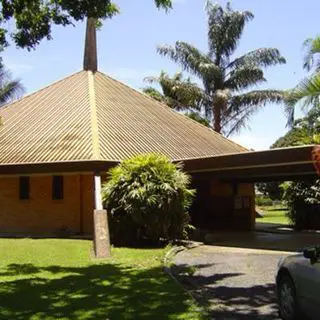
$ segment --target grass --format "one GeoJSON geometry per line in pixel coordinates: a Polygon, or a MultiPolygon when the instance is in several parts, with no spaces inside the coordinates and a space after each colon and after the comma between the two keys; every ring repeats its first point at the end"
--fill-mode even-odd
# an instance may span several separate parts
{"type": "Polygon", "coordinates": [[[259,207],[259,209],[263,212],[264,216],[262,218],[258,218],[257,217],[256,222],[263,223],[270,223],[288,225],[290,224],[290,222],[286,215],[287,210],[288,209],[280,206],[271,206],[269,207],[259,207]]]}
{"type": "Polygon", "coordinates": [[[0,239],[0,319],[32,320],[43,319],[84,319],[89,320],[110,319],[203,319],[198,309],[179,285],[164,273],[162,267],[162,259],[167,249],[139,249],[113,248],[111,260],[98,261],[90,259],[91,241],[75,240],[41,239],[37,240],[29,239],[0,239]]]}

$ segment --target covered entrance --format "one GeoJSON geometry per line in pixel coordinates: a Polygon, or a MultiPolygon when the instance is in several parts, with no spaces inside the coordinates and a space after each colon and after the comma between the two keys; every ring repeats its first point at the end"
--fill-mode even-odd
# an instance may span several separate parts
{"type": "Polygon", "coordinates": [[[317,176],[312,157],[312,152],[315,146],[307,146],[287,148],[227,155],[216,157],[212,157],[201,159],[191,159],[184,161],[185,166],[185,170],[191,173],[193,178],[193,185],[197,190],[197,197],[191,209],[192,223],[197,227],[209,230],[253,230],[255,226],[255,203],[254,182],[296,180],[309,178],[317,176]]]}

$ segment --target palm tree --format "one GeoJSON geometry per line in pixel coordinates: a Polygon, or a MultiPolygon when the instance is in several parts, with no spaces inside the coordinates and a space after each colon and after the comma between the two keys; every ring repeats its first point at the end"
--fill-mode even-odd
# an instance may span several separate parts
{"type": "Polygon", "coordinates": [[[208,127],[211,127],[209,122],[200,112],[200,108],[203,96],[203,90],[198,88],[195,83],[192,83],[190,78],[184,78],[181,72],[176,73],[172,78],[166,73],[162,71],[159,77],[148,77],[143,79],[150,84],[157,84],[161,87],[161,92],[153,87],[151,86],[143,88],[143,92],[156,100],[164,103],[177,111],[182,111],[186,115],[192,119],[208,127]]]}
{"type": "Polygon", "coordinates": [[[196,84],[192,82],[190,78],[184,78],[181,72],[176,73],[172,78],[166,73],[162,71],[159,77],[147,77],[143,80],[151,84],[157,83],[161,88],[162,92],[150,86],[145,88],[143,88],[143,92],[157,100],[165,103],[172,108],[178,111],[183,111],[193,109],[199,109],[203,96],[203,90],[198,88],[196,84]]]}
{"type": "Polygon", "coordinates": [[[19,79],[12,79],[12,76],[10,72],[0,63],[0,107],[4,105],[21,97],[24,91],[24,89],[19,79]]]}
{"type": "Polygon", "coordinates": [[[318,36],[314,39],[310,38],[305,41],[304,46],[306,49],[303,66],[307,71],[311,71],[311,75],[305,78],[294,88],[287,93],[286,100],[286,110],[288,117],[288,125],[292,126],[294,122],[295,107],[300,104],[303,110],[308,110],[315,109],[319,108],[320,104],[320,36],[318,36]]]}
{"type": "Polygon", "coordinates": [[[269,102],[283,102],[283,92],[278,90],[248,90],[257,85],[266,82],[263,71],[264,67],[285,63],[285,60],[276,48],[262,48],[254,50],[234,59],[233,55],[237,47],[245,26],[247,22],[253,19],[253,14],[248,11],[233,11],[229,2],[224,10],[220,5],[208,2],[206,7],[208,18],[208,53],[204,53],[189,43],[177,41],[174,46],[162,46],[158,47],[159,54],[168,57],[173,61],[179,64],[186,71],[198,77],[202,83],[202,87],[192,83],[188,84],[190,91],[192,86],[194,91],[201,94],[201,99],[196,100],[201,102],[201,107],[217,132],[222,132],[227,135],[240,130],[247,122],[251,115],[269,102]]]}

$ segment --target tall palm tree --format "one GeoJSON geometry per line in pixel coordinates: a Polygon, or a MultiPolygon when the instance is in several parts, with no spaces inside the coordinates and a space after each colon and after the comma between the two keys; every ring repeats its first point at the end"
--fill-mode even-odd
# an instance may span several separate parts
{"type": "Polygon", "coordinates": [[[208,53],[204,53],[189,43],[177,41],[174,46],[158,46],[158,53],[167,57],[182,66],[184,70],[198,77],[202,81],[203,87],[193,84],[194,90],[202,93],[201,105],[207,117],[212,121],[214,129],[227,135],[239,130],[246,125],[249,117],[267,103],[272,102],[280,103],[283,99],[283,92],[278,90],[256,90],[248,91],[253,87],[266,81],[263,70],[264,67],[285,63],[285,60],[276,48],[261,48],[247,53],[237,58],[232,58],[237,47],[245,26],[247,22],[253,19],[253,14],[248,11],[233,11],[229,2],[225,9],[218,4],[208,2],[206,7],[208,18],[208,53]]]}
{"type": "Polygon", "coordinates": [[[3,66],[1,62],[0,63],[0,107],[7,103],[8,103],[21,97],[24,91],[24,89],[19,79],[13,79],[11,73],[3,66]]]}
{"type": "Polygon", "coordinates": [[[320,35],[315,38],[310,38],[305,41],[304,46],[306,50],[303,66],[307,71],[311,72],[310,76],[305,78],[294,88],[288,91],[286,98],[286,110],[288,117],[288,125],[292,126],[294,122],[295,107],[300,104],[303,110],[316,109],[320,107],[320,35]]]}

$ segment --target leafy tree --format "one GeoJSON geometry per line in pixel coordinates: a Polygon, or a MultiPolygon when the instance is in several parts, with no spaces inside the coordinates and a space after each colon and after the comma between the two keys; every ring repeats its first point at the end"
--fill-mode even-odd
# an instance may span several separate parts
{"type": "MultiPolygon", "coordinates": [[[[15,0],[1,0],[0,13],[0,48],[7,46],[10,37],[18,47],[32,49],[36,47],[43,38],[51,39],[51,30],[53,25],[73,25],[74,21],[80,21],[87,17],[93,17],[100,21],[112,17],[119,12],[118,6],[111,0],[39,0],[35,1],[15,0]],[[9,21],[16,26],[11,33],[12,28],[7,26],[9,21]]],[[[155,4],[158,8],[168,9],[172,7],[172,0],[153,0],[155,4]]]]}
{"type": "Polygon", "coordinates": [[[158,46],[158,53],[167,57],[182,66],[184,70],[198,77],[202,82],[203,87],[188,83],[185,91],[197,92],[202,98],[197,100],[208,118],[213,122],[213,126],[216,131],[229,135],[245,126],[251,115],[267,103],[271,102],[280,103],[283,99],[283,92],[278,90],[249,90],[266,81],[263,70],[266,67],[285,63],[285,60],[276,48],[261,48],[247,53],[233,60],[233,55],[238,45],[246,23],[253,19],[253,14],[248,11],[233,11],[229,2],[224,9],[221,5],[208,2],[207,6],[208,24],[208,53],[204,53],[189,43],[177,41],[174,46],[158,46]]]}
{"type": "Polygon", "coordinates": [[[295,121],[292,128],[282,137],[277,140],[270,148],[280,148],[294,146],[313,144],[317,144],[320,143],[320,109],[311,109],[308,113],[304,118],[299,119],[295,121]]]}
{"type": "Polygon", "coordinates": [[[118,166],[109,171],[110,178],[103,188],[103,198],[109,213],[111,228],[110,227],[112,242],[119,244],[131,244],[145,240],[158,241],[162,238],[172,240],[186,237],[188,228],[189,218],[187,211],[191,204],[195,191],[188,188],[190,181],[189,176],[182,172],[180,165],[172,164],[167,156],[156,154],[147,154],[143,155],[139,155],[124,161],[118,166]]]}
{"type": "Polygon", "coordinates": [[[11,73],[0,63],[0,107],[7,103],[17,99],[18,98],[23,94],[24,90],[24,89],[19,79],[13,79],[11,73]]]}
{"type": "Polygon", "coordinates": [[[303,66],[307,71],[311,71],[311,75],[305,78],[294,88],[287,93],[286,98],[286,110],[288,117],[288,124],[291,126],[294,122],[294,117],[295,109],[297,105],[301,105],[303,110],[307,110],[316,109],[320,107],[320,36],[313,39],[311,38],[306,40],[304,44],[306,51],[303,66]]]}

